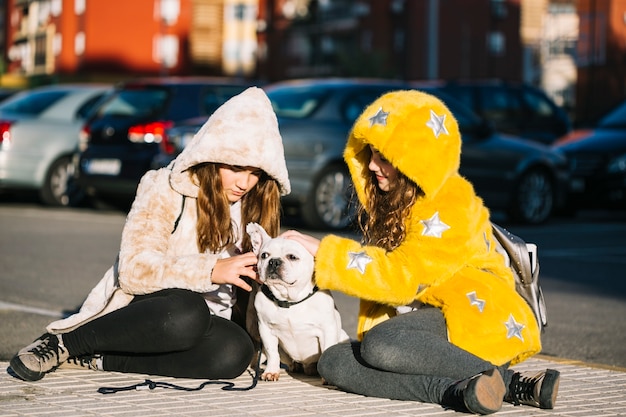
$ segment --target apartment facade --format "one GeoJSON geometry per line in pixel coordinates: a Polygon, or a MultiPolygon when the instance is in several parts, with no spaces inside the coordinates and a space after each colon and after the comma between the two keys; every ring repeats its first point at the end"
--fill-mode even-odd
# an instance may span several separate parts
{"type": "Polygon", "coordinates": [[[37,76],[48,74],[95,77],[114,74],[166,74],[181,75],[199,73],[250,76],[271,80],[304,76],[367,75],[407,79],[477,77],[521,78],[519,26],[520,1],[506,0],[450,0],[446,1],[374,0],[369,1],[327,0],[135,0],[124,3],[123,12],[109,0],[6,0],[6,53],[7,73],[37,76]]]}
{"type": "Polygon", "coordinates": [[[106,0],[7,0],[6,60],[8,73],[32,77],[52,75],[62,78],[91,78],[124,77],[142,75],[184,75],[202,73],[214,75],[248,75],[255,71],[257,0],[134,0],[125,2],[120,9],[119,3],[106,0]]]}
{"type": "Polygon", "coordinates": [[[101,80],[148,75],[225,75],[272,81],[290,78],[316,76],[368,76],[412,80],[468,78],[496,78],[525,81],[543,88],[560,104],[570,108],[577,119],[590,119],[626,97],[626,0],[134,0],[125,2],[122,8],[109,0],[0,0],[0,21],[4,22],[0,45],[4,49],[3,71],[10,76],[42,81],[101,80]]]}

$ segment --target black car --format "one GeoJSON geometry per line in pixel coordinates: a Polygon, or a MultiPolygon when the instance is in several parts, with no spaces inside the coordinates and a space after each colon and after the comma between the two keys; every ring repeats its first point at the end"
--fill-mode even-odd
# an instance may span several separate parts
{"type": "Polygon", "coordinates": [[[572,129],[571,121],[565,110],[557,105],[545,92],[540,89],[525,83],[489,79],[483,80],[447,81],[439,83],[438,88],[467,105],[476,113],[490,121],[499,132],[510,134],[549,145],[572,129]]]}
{"type": "Polygon", "coordinates": [[[567,204],[565,210],[570,214],[574,214],[578,209],[585,208],[618,209],[626,209],[626,101],[601,119],[594,128],[575,130],[558,140],[553,147],[568,156],[571,178],[567,204]]]}
{"type": "Polygon", "coordinates": [[[166,130],[179,121],[195,117],[208,118],[222,103],[252,85],[244,81],[220,78],[194,77],[165,77],[161,78],[148,78],[125,82],[118,85],[110,95],[105,98],[85,124],[80,135],[79,152],[75,162],[77,166],[77,179],[95,203],[130,202],[135,194],[140,178],[152,167],[152,161],[159,151],[159,146],[168,147],[166,130]]]}

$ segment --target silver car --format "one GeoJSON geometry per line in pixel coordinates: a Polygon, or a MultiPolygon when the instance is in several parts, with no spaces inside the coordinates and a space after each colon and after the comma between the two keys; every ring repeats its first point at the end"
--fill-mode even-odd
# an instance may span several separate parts
{"type": "Polygon", "coordinates": [[[78,147],[79,133],[85,118],[100,99],[112,88],[108,85],[84,84],[39,86],[38,87],[18,93],[0,103],[0,191],[17,190],[36,190],[43,204],[53,206],[68,206],[78,204],[82,198],[82,192],[74,186],[71,180],[73,171],[72,156],[78,147]]]}

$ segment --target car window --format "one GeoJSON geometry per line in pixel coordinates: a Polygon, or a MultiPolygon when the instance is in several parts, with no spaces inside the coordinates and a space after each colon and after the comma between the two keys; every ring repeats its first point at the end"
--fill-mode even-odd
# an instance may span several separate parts
{"type": "Polygon", "coordinates": [[[39,92],[32,92],[22,95],[10,98],[0,104],[0,111],[20,114],[36,116],[44,111],[56,102],[68,94],[66,91],[43,91],[39,92]]]}
{"type": "Polygon", "coordinates": [[[166,89],[158,88],[131,88],[127,89],[120,89],[107,100],[104,103],[97,111],[98,117],[111,116],[122,116],[145,117],[158,113],[165,107],[169,94],[166,89]]]}
{"type": "Polygon", "coordinates": [[[531,113],[540,117],[547,117],[545,118],[553,117],[554,109],[546,99],[540,94],[531,90],[526,89],[522,90],[522,98],[526,103],[531,113]]]}
{"type": "Polygon", "coordinates": [[[600,120],[599,125],[600,127],[611,128],[626,128],[626,103],[624,103],[611,112],[600,120]]]}
{"type": "Polygon", "coordinates": [[[565,133],[568,128],[565,121],[557,113],[557,109],[550,103],[548,98],[540,93],[529,89],[523,89],[521,94],[526,105],[526,110],[522,117],[523,123],[523,127],[527,135],[533,134],[539,138],[542,136],[549,138],[559,136],[565,133]]]}
{"type": "Polygon", "coordinates": [[[243,91],[247,87],[243,86],[212,86],[204,89],[202,100],[202,108],[203,114],[210,115],[229,99],[243,91]]]}
{"type": "Polygon", "coordinates": [[[475,110],[475,103],[472,89],[467,87],[452,85],[447,85],[444,89],[448,94],[452,96],[456,99],[470,108],[475,110]]]}
{"type": "Polygon", "coordinates": [[[288,91],[278,90],[274,90],[267,93],[276,114],[280,117],[301,118],[305,118],[309,116],[316,110],[329,93],[326,89],[318,88],[308,88],[304,87],[302,88],[291,89],[288,91]]]}
{"type": "Polygon", "coordinates": [[[477,90],[482,110],[482,115],[493,123],[497,130],[507,133],[515,133],[519,130],[518,121],[522,120],[522,105],[519,97],[510,90],[502,88],[481,87],[477,90]]]}
{"type": "Polygon", "coordinates": [[[86,101],[78,108],[75,114],[75,118],[80,119],[86,119],[97,106],[102,99],[105,94],[101,93],[102,94],[97,94],[86,101]]]}
{"type": "Polygon", "coordinates": [[[348,96],[345,100],[341,108],[343,118],[348,122],[352,124],[355,121],[365,108],[368,105],[378,98],[382,94],[391,89],[377,89],[379,88],[365,91],[359,91],[348,96]]]}
{"type": "Polygon", "coordinates": [[[446,93],[436,89],[434,90],[427,90],[427,92],[435,96],[444,102],[455,118],[462,134],[466,132],[468,133],[476,131],[482,123],[482,120],[465,104],[458,100],[456,96],[453,97],[446,93]]]}

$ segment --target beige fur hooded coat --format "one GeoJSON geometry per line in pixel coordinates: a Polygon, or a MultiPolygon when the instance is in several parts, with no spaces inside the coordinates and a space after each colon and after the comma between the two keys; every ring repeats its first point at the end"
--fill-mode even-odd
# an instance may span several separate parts
{"type": "MultiPolygon", "coordinates": [[[[166,168],[147,172],[141,180],[123,230],[119,255],[115,263],[88,295],[79,312],[67,318],[48,324],[47,331],[54,333],[65,333],[93,319],[125,306],[137,295],[147,294],[168,288],[182,288],[205,294],[205,299],[220,297],[229,292],[211,281],[211,272],[217,260],[230,255],[226,251],[219,253],[200,253],[197,246],[196,221],[196,202],[198,187],[187,172],[189,168],[200,163],[209,162],[258,167],[278,181],[282,195],[288,194],[290,189],[282,142],[276,117],[269,100],[261,88],[251,87],[223,104],[206,122],[179,156],[166,168]]],[[[239,202],[231,207],[231,218],[237,230],[244,231],[240,224],[239,202]]]]}

